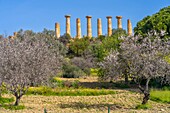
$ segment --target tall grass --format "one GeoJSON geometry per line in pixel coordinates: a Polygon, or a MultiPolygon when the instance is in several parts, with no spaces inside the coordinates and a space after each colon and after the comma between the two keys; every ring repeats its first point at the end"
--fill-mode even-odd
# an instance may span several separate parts
{"type": "Polygon", "coordinates": [[[116,92],[112,90],[100,89],[95,89],[81,88],[77,89],[71,88],[57,88],[53,89],[48,87],[33,87],[29,88],[29,89],[27,93],[27,95],[33,94],[34,95],[40,95],[49,96],[53,95],[58,96],[97,96],[102,95],[115,94],[116,92]]]}
{"type": "Polygon", "coordinates": [[[170,103],[170,90],[153,90],[155,89],[151,90],[150,97],[150,99],[157,102],[170,103]]]}

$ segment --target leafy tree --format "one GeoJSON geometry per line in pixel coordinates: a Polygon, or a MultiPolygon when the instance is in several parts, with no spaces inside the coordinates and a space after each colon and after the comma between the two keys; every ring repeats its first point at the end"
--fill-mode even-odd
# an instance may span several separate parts
{"type": "Polygon", "coordinates": [[[152,15],[153,16],[148,16],[146,17],[142,20],[138,22],[136,27],[134,29],[135,35],[141,35],[145,37],[149,31],[154,30],[159,33],[161,33],[161,31],[165,31],[167,34],[161,38],[165,37],[163,38],[169,38],[170,34],[170,6],[169,6],[167,7],[166,7],[162,9],[157,13],[152,15]]]}
{"type": "Polygon", "coordinates": [[[68,45],[72,39],[72,38],[69,34],[65,34],[59,38],[60,43],[61,41],[65,46],[69,46],[68,45]]]}
{"type": "Polygon", "coordinates": [[[114,50],[119,49],[119,43],[122,41],[118,39],[118,35],[116,34],[115,34],[109,37],[104,37],[102,36],[96,39],[94,42],[90,43],[89,47],[85,50],[85,51],[86,56],[88,52],[89,53],[92,54],[90,55],[97,58],[97,61],[102,61],[104,58],[105,57],[109,54],[110,51],[114,50]]]}
{"type": "Polygon", "coordinates": [[[48,79],[52,76],[56,74],[60,69],[61,68],[62,56],[59,51],[59,47],[55,48],[58,52],[49,46],[45,41],[46,38],[44,36],[36,35],[29,35],[27,33],[22,35],[22,39],[21,41],[18,37],[14,40],[2,40],[0,43],[0,78],[1,84],[3,81],[5,85],[8,90],[15,96],[16,100],[14,105],[18,105],[21,98],[27,91],[28,89],[32,84],[33,83],[38,84],[42,84],[47,83],[48,79]]]}
{"type": "Polygon", "coordinates": [[[127,36],[126,31],[127,30],[121,29],[112,29],[112,36],[119,37],[123,36],[127,36]]]}
{"type": "Polygon", "coordinates": [[[102,45],[100,41],[96,41],[93,43],[91,43],[89,47],[85,50],[83,54],[85,55],[83,56],[90,58],[91,59],[95,59],[96,62],[103,60],[103,58],[106,56],[107,52],[106,54],[105,50],[102,45]]]}
{"type": "Polygon", "coordinates": [[[71,42],[69,48],[70,46],[70,50],[74,53],[75,57],[76,55],[77,57],[82,55],[85,49],[89,46],[90,42],[91,41],[87,38],[86,37],[82,38],[78,39],[79,38],[73,39],[75,40],[71,42]]]}
{"type": "Polygon", "coordinates": [[[56,38],[55,35],[55,31],[53,30],[49,30],[45,28],[44,29],[42,32],[42,34],[43,34],[49,37],[50,38],[51,37],[52,38],[56,38]]]}
{"type": "Polygon", "coordinates": [[[17,33],[17,39],[24,40],[24,39],[26,36],[32,38],[30,39],[35,40],[36,37],[43,37],[45,42],[51,49],[55,50],[56,54],[59,52],[64,56],[65,56],[67,52],[67,48],[61,43],[59,42],[57,38],[56,38],[54,34],[56,33],[52,30],[49,30],[45,29],[41,32],[36,33],[30,30],[27,30],[25,31],[21,29],[21,31],[20,29],[17,33]]]}
{"type": "Polygon", "coordinates": [[[52,30],[43,29],[45,30],[42,32],[37,33],[35,37],[37,36],[38,37],[44,37],[45,39],[45,41],[51,49],[55,50],[55,53],[58,54],[58,51],[61,55],[65,56],[68,51],[67,47],[61,43],[59,41],[56,37],[55,38],[54,31],[52,30]]]}
{"type": "Polygon", "coordinates": [[[120,41],[117,36],[114,36],[114,35],[110,37],[106,37],[102,42],[102,45],[106,52],[108,52],[108,53],[112,50],[114,50],[119,49],[119,45],[120,41]]]}
{"type": "Polygon", "coordinates": [[[119,77],[123,75],[126,70],[131,76],[139,87],[139,88],[144,95],[143,101],[142,104],[146,104],[150,98],[149,83],[152,78],[156,78],[158,77],[162,78],[163,82],[167,77],[166,81],[169,81],[170,84],[170,64],[166,61],[165,57],[169,55],[170,53],[170,40],[166,41],[162,41],[158,35],[157,34],[153,40],[151,37],[148,37],[143,39],[140,37],[125,37],[124,36],[123,41],[120,45],[120,50],[118,51],[115,50],[108,55],[104,60],[104,61],[99,63],[100,68],[104,71],[101,72],[103,72],[101,78],[104,79],[111,79],[119,77]],[[145,85],[141,85],[142,80],[146,80],[145,85]]]}

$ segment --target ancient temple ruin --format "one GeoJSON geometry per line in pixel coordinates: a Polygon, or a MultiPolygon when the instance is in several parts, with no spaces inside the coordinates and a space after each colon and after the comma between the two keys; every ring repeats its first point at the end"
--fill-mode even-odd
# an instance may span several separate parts
{"type": "MultiPolygon", "coordinates": [[[[86,16],[87,22],[87,34],[86,36],[90,38],[92,37],[92,24],[91,19],[92,21],[92,16],[86,16]]],[[[80,18],[77,18],[76,21],[76,34],[75,38],[82,38],[81,27],[81,22],[80,18]]],[[[111,36],[112,34],[112,16],[108,16],[106,17],[107,19],[107,36],[111,36]]],[[[71,37],[71,28],[70,21],[71,15],[65,15],[66,21],[66,31],[65,33],[70,35],[71,37]]],[[[103,33],[102,30],[102,22],[101,18],[98,18],[97,21],[97,35],[98,37],[104,34],[101,33],[103,33]]],[[[127,23],[127,34],[130,36],[132,36],[133,32],[132,31],[132,25],[130,20],[128,18],[127,23]]],[[[58,39],[60,36],[60,25],[59,23],[55,23],[55,34],[58,39]]],[[[116,16],[117,22],[117,29],[122,29],[122,16],[116,16]]]]}
{"type": "MultiPolygon", "coordinates": [[[[92,16],[86,16],[87,22],[87,34],[86,36],[90,38],[92,38],[93,37],[92,32],[92,16]]],[[[80,18],[77,18],[76,21],[76,34],[75,38],[80,38],[78,39],[82,38],[82,33],[81,22],[80,18]]],[[[65,15],[66,20],[65,33],[70,35],[71,37],[71,25],[70,23],[71,15],[65,15]]],[[[106,16],[107,22],[107,36],[111,36],[112,34],[112,16],[106,16]]],[[[98,18],[97,21],[97,35],[98,37],[103,35],[102,28],[102,22],[101,18],[98,18]]],[[[127,22],[127,33],[130,37],[131,36],[133,35],[132,26],[130,19],[128,19],[127,22]]],[[[55,23],[55,36],[58,38],[60,38],[61,34],[60,33],[60,25],[59,23],[55,23]]],[[[122,29],[122,16],[116,16],[117,22],[117,29],[122,29]]],[[[14,39],[16,37],[17,33],[18,32],[14,32],[14,35],[13,36],[9,36],[9,38],[14,39]]]]}

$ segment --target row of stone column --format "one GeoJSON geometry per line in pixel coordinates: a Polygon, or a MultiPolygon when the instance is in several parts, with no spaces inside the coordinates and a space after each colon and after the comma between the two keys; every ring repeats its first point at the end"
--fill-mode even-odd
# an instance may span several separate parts
{"type": "MultiPolygon", "coordinates": [[[[91,38],[92,36],[92,29],[91,18],[93,17],[89,16],[86,16],[87,20],[87,37],[91,38]]],[[[76,38],[80,38],[82,37],[81,34],[81,23],[80,18],[77,18],[76,21],[76,38]]],[[[110,36],[112,35],[112,17],[110,16],[105,17],[107,18],[107,35],[110,36]]],[[[70,17],[72,16],[69,15],[65,15],[66,19],[66,33],[70,35],[71,35],[70,21],[70,17]]],[[[102,35],[102,22],[100,18],[98,18],[97,21],[97,33],[98,37],[102,35]]],[[[127,32],[130,37],[132,34],[132,25],[130,20],[128,18],[127,23],[127,32]]],[[[59,23],[55,23],[55,29],[56,37],[59,38],[60,36],[60,25],[59,23]]],[[[117,27],[118,29],[122,29],[122,16],[116,16],[117,20],[117,27]]]]}

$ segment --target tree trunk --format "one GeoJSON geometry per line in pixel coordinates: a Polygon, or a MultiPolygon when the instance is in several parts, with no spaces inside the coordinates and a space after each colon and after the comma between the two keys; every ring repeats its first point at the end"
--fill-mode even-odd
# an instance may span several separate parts
{"type": "Polygon", "coordinates": [[[18,106],[21,98],[23,95],[24,94],[20,94],[19,97],[16,92],[15,96],[16,100],[14,106],[18,106]]]}
{"type": "Polygon", "coordinates": [[[148,78],[146,84],[145,90],[143,91],[144,95],[144,97],[142,103],[142,104],[146,104],[150,98],[150,93],[149,88],[148,84],[149,85],[150,78],[148,78]]]}
{"type": "Polygon", "coordinates": [[[18,106],[20,101],[20,98],[18,97],[16,97],[16,100],[14,106],[18,106]]]}
{"type": "Polygon", "coordinates": [[[128,78],[128,74],[125,74],[125,84],[127,84],[127,86],[129,82],[128,78]]]}
{"type": "Polygon", "coordinates": [[[142,104],[146,104],[148,101],[150,97],[150,93],[149,92],[145,92],[144,95],[143,99],[142,104]]]}

